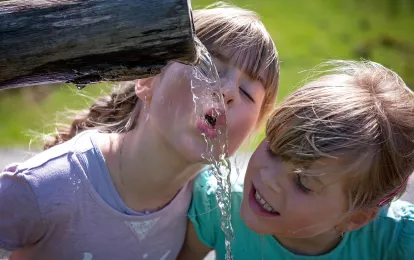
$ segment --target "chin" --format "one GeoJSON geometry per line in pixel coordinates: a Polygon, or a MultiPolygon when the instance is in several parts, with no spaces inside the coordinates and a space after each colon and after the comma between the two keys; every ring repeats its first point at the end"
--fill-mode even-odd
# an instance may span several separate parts
{"type": "Polygon", "coordinates": [[[246,219],[245,216],[244,218],[242,213],[242,215],[242,219],[245,224],[249,229],[258,234],[263,235],[269,234],[269,229],[265,227],[263,227],[260,223],[259,224],[257,219],[250,219],[247,215],[246,219]]]}
{"type": "Polygon", "coordinates": [[[250,210],[246,204],[248,202],[245,202],[245,198],[244,197],[240,208],[240,214],[241,218],[247,227],[253,231],[257,233],[260,233],[258,229],[256,228],[257,226],[257,219],[255,215],[250,210]]]}
{"type": "Polygon", "coordinates": [[[206,159],[202,158],[202,152],[198,152],[192,151],[194,152],[189,151],[182,154],[186,161],[187,161],[191,164],[195,164],[200,163],[206,164],[209,162],[206,159]]]}
{"type": "MultiPolygon", "coordinates": [[[[204,138],[201,134],[197,133],[187,134],[184,136],[180,136],[174,139],[170,139],[172,142],[174,148],[184,159],[190,163],[198,163],[209,164],[209,161],[207,159],[203,158],[203,154],[205,154],[207,150],[207,144],[204,138]]],[[[222,146],[219,146],[213,139],[212,143],[213,147],[213,157],[215,160],[219,160],[221,153],[220,149],[217,149],[222,146]]]]}

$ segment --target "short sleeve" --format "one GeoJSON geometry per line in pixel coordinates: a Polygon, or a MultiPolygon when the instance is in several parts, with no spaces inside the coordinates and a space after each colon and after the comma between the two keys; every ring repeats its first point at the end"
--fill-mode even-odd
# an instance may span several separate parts
{"type": "Polygon", "coordinates": [[[396,246],[397,247],[395,259],[413,259],[414,253],[414,205],[410,204],[402,208],[402,216],[400,220],[402,227],[398,238],[398,242],[396,246]]]}
{"type": "Polygon", "coordinates": [[[189,220],[191,221],[200,240],[210,248],[214,248],[217,242],[220,228],[220,214],[218,206],[216,202],[215,194],[217,185],[215,178],[210,174],[208,170],[204,170],[199,175],[194,183],[192,201],[189,209],[188,216],[189,220]]]}
{"type": "Polygon", "coordinates": [[[21,247],[32,244],[39,240],[43,234],[42,230],[43,230],[42,220],[36,198],[29,184],[22,173],[6,170],[0,174],[0,247],[7,250],[12,251],[21,247]]]}

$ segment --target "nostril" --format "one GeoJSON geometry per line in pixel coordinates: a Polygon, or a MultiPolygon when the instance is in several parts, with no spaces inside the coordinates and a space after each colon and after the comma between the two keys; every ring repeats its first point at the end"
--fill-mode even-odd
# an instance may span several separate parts
{"type": "Polygon", "coordinates": [[[233,103],[233,99],[229,99],[226,101],[224,102],[228,105],[231,105],[233,103]]]}

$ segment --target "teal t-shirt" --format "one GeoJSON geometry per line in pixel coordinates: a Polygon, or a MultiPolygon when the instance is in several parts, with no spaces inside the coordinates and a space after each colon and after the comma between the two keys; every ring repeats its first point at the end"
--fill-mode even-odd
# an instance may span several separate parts
{"type": "MultiPolygon", "coordinates": [[[[316,259],[320,260],[353,259],[363,260],[384,259],[400,260],[405,259],[414,259],[414,205],[403,201],[395,201],[389,206],[382,208],[378,217],[369,224],[358,230],[346,233],[343,239],[338,246],[328,253],[317,256],[306,256],[294,254],[286,249],[271,235],[262,236],[250,230],[244,223],[239,214],[242,197],[242,178],[232,186],[232,205],[231,214],[235,238],[232,243],[233,260],[273,259],[306,260],[316,259]]],[[[201,241],[210,247],[216,250],[216,257],[220,260],[225,258],[224,235],[220,228],[220,212],[216,203],[215,194],[217,183],[214,177],[206,170],[199,175],[194,185],[192,202],[188,214],[201,241]]]]}

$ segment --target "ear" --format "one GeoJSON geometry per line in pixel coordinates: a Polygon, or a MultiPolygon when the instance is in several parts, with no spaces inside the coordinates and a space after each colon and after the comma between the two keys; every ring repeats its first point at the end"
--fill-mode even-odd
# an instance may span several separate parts
{"type": "Polygon", "coordinates": [[[346,221],[341,229],[343,232],[347,232],[351,231],[356,230],[364,226],[370,222],[375,218],[377,217],[379,210],[378,208],[365,208],[356,211],[352,213],[351,214],[345,221],[346,221]]]}
{"type": "Polygon", "coordinates": [[[145,78],[136,80],[135,88],[135,92],[138,98],[147,103],[152,99],[153,89],[153,85],[155,77],[148,77],[150,78],[145,78]]]}

